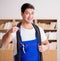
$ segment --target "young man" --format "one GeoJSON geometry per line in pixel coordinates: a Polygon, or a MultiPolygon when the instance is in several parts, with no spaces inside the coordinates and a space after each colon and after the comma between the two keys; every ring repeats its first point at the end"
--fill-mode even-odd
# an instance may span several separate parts
{"type": "Polygon", "coordinates": [[[26,3],[22,5],[21,10],[21,14],[23,19],[22,20],[20,28],[19,28],[16,26],[12,27],[3,37],[2,42],[2,48],[4,48],[6,46],[13,40],[14,46],[14,56],[15,60],[13,61],[17,61],[17,57],[16,59],[17,55],[17,39],[16,35],[17,37],[16,33],[19,29],[20,31],[20,33],[19,34],[21,35],[20,44],[19,42],[20,46],[20,61],[33,61],[31,60],[36,61],[40,60],[39,59],[38,56],[39,58],[39,51],[42,52],[46,51],[48,48],[49,43],[45,34],[43,30],[41,30],[43,29],[39,27],[41,36],[41,40],[42,44],[40,45],[38,45],[38,40],[35,34],[35,30],[32,24],[34,17],[34,8],[31,4],[27,3],[26,3]],[[24,48],[23,49],[23,47],[24,47],[24,48]]]}

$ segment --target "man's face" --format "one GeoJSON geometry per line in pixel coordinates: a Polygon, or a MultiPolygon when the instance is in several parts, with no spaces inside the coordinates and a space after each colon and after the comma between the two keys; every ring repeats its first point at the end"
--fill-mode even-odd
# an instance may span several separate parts
{"type": "Polygon", "coordinates": [[[25,13],[22,13],[22,17],[24,21],[28,23],[32,23],[34,16],[34,9],[28,8],[23,12],[25,13]]]}

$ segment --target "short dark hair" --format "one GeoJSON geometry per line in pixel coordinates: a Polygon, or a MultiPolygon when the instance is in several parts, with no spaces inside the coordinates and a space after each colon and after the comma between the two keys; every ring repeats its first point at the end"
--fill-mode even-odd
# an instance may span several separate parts
{"type": "Polygon", "coordinates": [[[24,13],[24,11],[28,8],[35,9],[34,6],[29,3],[26,3],[22,5],[21,8],[21,12],[24,13]]]}

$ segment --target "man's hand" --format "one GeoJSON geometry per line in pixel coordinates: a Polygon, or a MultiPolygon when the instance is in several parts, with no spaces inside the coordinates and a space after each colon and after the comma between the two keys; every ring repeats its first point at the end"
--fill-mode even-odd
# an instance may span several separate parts
{"type": "Polygon", "coordinates": [[[48,50],[49,48],[49,42],[48,41],[44,41],[41,46],[40,44],[38,47],[38,48],[40,52],[44,52],[48,50]]]}
{"type": "Polygon", "coordinates": [[[13,26],[8,32],[9,33],[17,32],[19,29],[17,26],[13,26]]]}

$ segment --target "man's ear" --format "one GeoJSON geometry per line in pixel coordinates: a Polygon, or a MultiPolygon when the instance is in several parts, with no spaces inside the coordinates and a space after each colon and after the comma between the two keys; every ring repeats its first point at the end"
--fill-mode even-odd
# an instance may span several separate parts
{"type": "Polygon", "coordinates": [[[21,11],[21,16],[23,16],[23,13],[21,11]]]}

